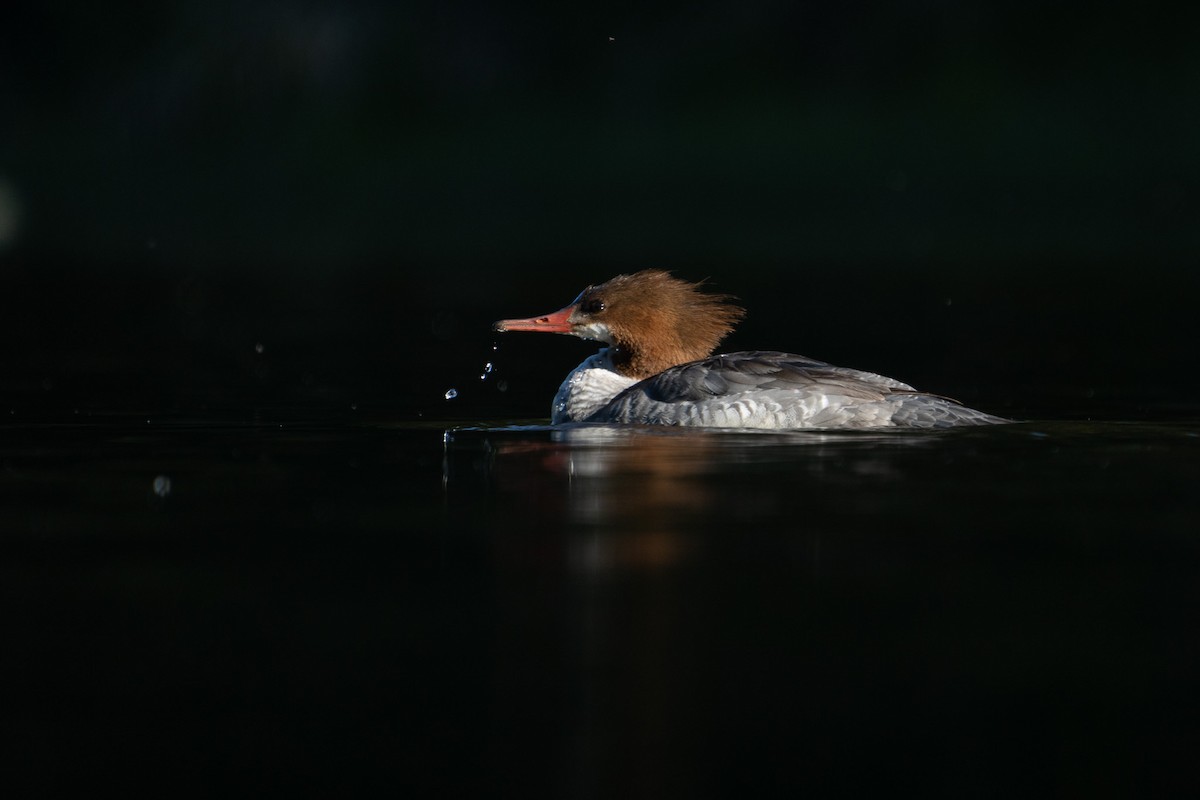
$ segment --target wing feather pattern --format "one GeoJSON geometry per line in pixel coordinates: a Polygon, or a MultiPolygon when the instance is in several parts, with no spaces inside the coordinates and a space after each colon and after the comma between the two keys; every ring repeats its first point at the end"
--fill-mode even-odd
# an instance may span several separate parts
{"type": "Polygon", "coordinates": [[[767,351],[749,351],[715,356],[669,368],[624,390],[592,416],[592,420],[736,427],[822,427],[861,426],[946,427],[1006,421],[963,406],[950,399],[914,390],[911,386],[878,374],[840,367],[795,354],[767,351]]]}

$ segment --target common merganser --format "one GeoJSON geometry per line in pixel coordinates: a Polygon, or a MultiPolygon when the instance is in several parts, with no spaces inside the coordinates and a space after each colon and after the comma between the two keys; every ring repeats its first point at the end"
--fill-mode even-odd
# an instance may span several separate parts
{"type": "Polygon", "coordinates": [[[755,351],[709,355],[745,314],[730,295],[700,292],[700,284],[683,281],[662,270],[647,270],[588,287],[568,306],[544,316],[497,321],[495,331],[530,331],[568,334],[609,345],[585,360],[566,377],[553,402],[551,423],[627,423],[761,429],[905,427],[930,428],[1004,423],[1010,421],[969,408],[948,398],[919,391],[904,383],[872,373],[834,366],[802,356],[779,352],[755,351]]]}

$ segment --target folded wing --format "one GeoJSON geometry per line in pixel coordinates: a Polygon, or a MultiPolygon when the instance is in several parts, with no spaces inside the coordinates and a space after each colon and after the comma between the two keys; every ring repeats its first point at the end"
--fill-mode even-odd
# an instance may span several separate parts
{"type": "Polygon", "coordinates": [[[765,351],[753,351],[719,355],[674,367],[625,389],[591,418],[596,421],[729,427],[777,428],[902,426],[907,427],[946,427],[1004,421],[965,407],[950,399],[914,390],[911,386],[877,374],[836,366],[795,354],[765,351]]]}

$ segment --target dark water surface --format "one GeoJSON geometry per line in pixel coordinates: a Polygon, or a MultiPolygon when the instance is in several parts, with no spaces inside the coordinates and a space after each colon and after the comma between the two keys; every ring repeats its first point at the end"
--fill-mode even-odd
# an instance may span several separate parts
{"type": "Polygon", "coordinates": [[[660,429],[410,426],[380,420],[215,422],[94,417],[72,424],[10,422],[0,429],[0,537],[4,623],[3,670],[10,773],[48,789],[83,779],[120,787],[164,772],[196,793],[269,785],[330,791],[371,787],[583,797],[733,794],[769,787],[849,794],[869,783],[977,796],[1015,791],[1109,797],[1180,788],[1198,751],[1200,423],[1037,422],[935,433],[730,433],[660,429]]]}

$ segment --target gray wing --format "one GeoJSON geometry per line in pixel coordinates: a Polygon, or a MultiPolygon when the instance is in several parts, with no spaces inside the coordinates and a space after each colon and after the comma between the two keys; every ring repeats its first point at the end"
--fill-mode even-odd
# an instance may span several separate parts
{"type": "Polygon", "coordinates": [[[698,402],[751,390],[798,390],[822,392],[865,401],[877,401],[894,391],[913,391],[911,386],[877,374],[839,367],[807,357],[781,352],[749,351],[716,356],[674,367],[630,387],[626,393],[642,392],[651,399],[660,402],[698,402]]]}
{"type": "Polygon", "coordinates": [[[873,373],[839,367],[799,355],[765,351],[749,351],[716,356],[672,367],[621,392],[592,417],[596,421],[776,428],[807,427],[863,427],[890,426],[932,428],[995,423],[1006,421],[965,407],[948,398],[917,391],[907,384],[873,373]]]}

